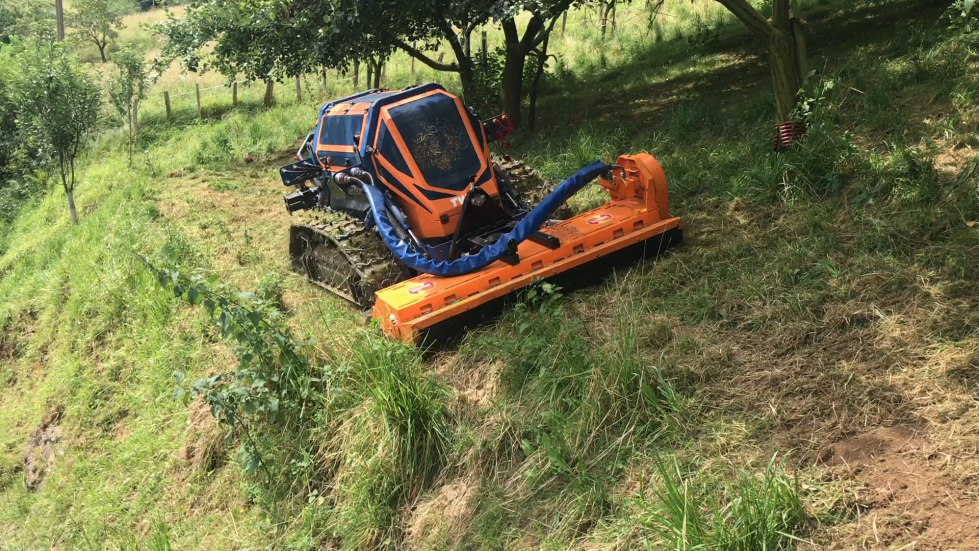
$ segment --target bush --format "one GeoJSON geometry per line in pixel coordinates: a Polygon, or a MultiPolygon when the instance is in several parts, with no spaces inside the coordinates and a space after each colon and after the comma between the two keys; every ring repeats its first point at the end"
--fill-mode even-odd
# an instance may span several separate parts
{"type": "MultiPolygon", "coordinates": [[[[99,116],[100,90],[91,75],[67,54],[63,44],[50,45],[34,43],[23,50],[18,63],[19,77],[15,82],[13,95],[23,123],[18,129],[18,140],[27,144],[36,143],[38,147],[49,149],[66,195],[72,222],[78,224],[73,198],[76,160],[99,116]]],[[[37,160],[45,159],[40,154],[37,160]]]]}
{"type": "Polygon", "coordinates": [[[21,206],[38,190],[42,190],[47,186],[41,185],[45,179],[44,175],[33,175],[32,171],[45,164],[52,157],[49,148],[36,136],[25,132],[25,109],[18,100],[18,85],[24,73],[21,69],[22,59],[28,49],[36,47],[32,44],[22,44],[15,40],[0,52],[0,225],[10,222],[20,210],[21,206]]]}

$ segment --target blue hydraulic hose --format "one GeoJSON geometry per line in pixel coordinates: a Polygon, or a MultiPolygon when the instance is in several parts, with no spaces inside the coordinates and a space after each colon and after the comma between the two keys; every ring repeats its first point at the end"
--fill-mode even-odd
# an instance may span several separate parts
{"type": "Polygon", "coordinates": [[[483,248],[477,254],[463,257],[455,260],[435,262],[416,252],[396,234],[387,215],[384,191],[375,186],[364,184],[364,189],[369,201],[375,223],[384,242],[397,258],[410,267],[420,272],[445,277],[467,274],[481,269],[508,254],[510,241],[520,244],[543,226],[552,213],[589,182],[598,176],[611,170],[611,166],[599,161],[595,161],[577,172],[562,183],[531,211],[508,233],[504,235],[494,244],[483,248]]]}

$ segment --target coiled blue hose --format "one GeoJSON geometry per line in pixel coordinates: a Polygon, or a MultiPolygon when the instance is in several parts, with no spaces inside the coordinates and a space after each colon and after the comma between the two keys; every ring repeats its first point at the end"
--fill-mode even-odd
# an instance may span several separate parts
{"type": "Polygon", "coordinates": [[[509,241],[519,244],[538,231],[554,212],[573,195],[598,176],[611,170],[611,166],[599,161],[595,161],[580,170],[563,182],[521,220],[515,226],[510,232],[504,235],[494,244],[483,248],[477,254],[463,257],[450,261],[433,261],[415,251],[397,235],[387,215],[384,191],[375,186],[364,184],[364,189],[369,201],[375,223],[384,242],[396,257],[410,267],[420,272],[443,277],[448,277],[466,274],[480,270],[509,253],[509,241]]]}

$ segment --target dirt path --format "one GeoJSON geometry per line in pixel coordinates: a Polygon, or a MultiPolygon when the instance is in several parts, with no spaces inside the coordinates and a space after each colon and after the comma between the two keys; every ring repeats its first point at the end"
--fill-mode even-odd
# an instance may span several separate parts
{"type": "Polygon", "coordinates": [[[860,510],[859,520],[837,527],[831,533],[837,541],[831,549],[849,549],[856,545],[863,549],[967,550],[979,549],[979,492],[975,486],[979,476],[979,452],[976,448],[979,434],[974,428],[963,434],[942,426],[942,432],[924,433],[907,425],[876,429],[865,434],[838,442],[826,448],[819,461],[830,469],[857,481],[857,506],[860,510]]]}

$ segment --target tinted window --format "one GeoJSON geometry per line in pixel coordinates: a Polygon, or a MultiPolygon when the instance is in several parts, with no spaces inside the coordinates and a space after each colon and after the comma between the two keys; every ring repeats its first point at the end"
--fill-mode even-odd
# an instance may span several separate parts
{"type": "Polygon", "coordinates": [[[470,178],[477,175],[480,168],[480,159],[475,150],[464,122],[453,99],[444,95],[434,95],[390,110],[391,116],[426,182],[434,187],[453,190],[461,190],[465,188],[470,178]]]}
{"type": "Polygon", "coordinates": [[[354,136],[361,131],[363,122],[363,115],[341,115],[337,116],[327,116],[322,120],[319,137],[319,144],[324,145],[332,145],[355,146],[354,136]]]}

